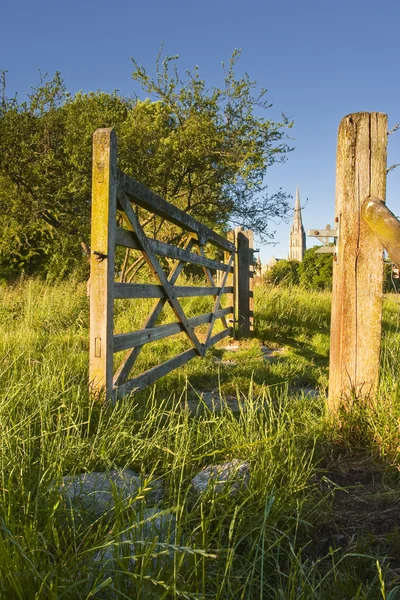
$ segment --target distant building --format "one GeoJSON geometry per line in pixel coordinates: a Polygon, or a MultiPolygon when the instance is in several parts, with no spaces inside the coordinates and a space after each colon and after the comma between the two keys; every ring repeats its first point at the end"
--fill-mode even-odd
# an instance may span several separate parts
{"type": "Polygon", "coordinates": [[[306,237],[304,228],[302,222],[301,210],[299,194],[299,190],[297,186],[296,191],[296,195],[293,224],[290,232],[289,247],[289,251],[288,260],[297,260],[301,262],[303,259],[306,248],[306,237]]]}
{"type": "Polygon", "coordinates": [[[278,261],[283,260],[279,258],[272,257],[267,264],[262,265],[261,268],[261,273],[262,277],[264,275],[277,264],[278,261]]]}

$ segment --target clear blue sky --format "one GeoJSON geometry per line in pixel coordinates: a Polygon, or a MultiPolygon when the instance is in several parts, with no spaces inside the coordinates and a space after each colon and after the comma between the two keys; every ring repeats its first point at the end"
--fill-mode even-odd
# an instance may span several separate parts
{"type": "MultiPolygon", "coordinates": [[[[179,54],[182,69],[199,65],[201,75],[211,86],[220,84],[222,75],[221,63],[228,60],[234,48],[243,49],[239,67],[268,90],[271,118],[277,119],[283,111],[295,120],[295,126],[290,133],[295,149],[284,165],[274,165],[266,178],[271,193],[280,187],[293,195],[298,183],[302,205],[308,199],[302,215],[305,228],[321,227],[333,221],[335,186],[335,155],[338,123],[346,114],[359,111],[379,111],[388,113],[390,127],[400,120],[400,3],[394,0],[335,1],[257,0],[214,0],[127,1],[73,0],[67,2],[38,0],[34,2],[3,0],[0,4],[0,69],[8,69],[8,92],[18,92],[21,98],[38,82],[38,70],[52,74],[57,70],[61,71],[69,91],[101,89],[108,92],[117,89],[130,96],[135,88],[131,78],[131,56],[152,71],[162,40],[166,55],[179,54]]],[[[263,263],[272,256],[286,257],[290,224],[275,226],[278,245],[262,247],[263,263]]],[[[396,214],[400,213],[400,167],[388,175],[388,205],[396,214]]],[[[400,130],[389,138],[389,164],[400,162],[400,130]]]]}

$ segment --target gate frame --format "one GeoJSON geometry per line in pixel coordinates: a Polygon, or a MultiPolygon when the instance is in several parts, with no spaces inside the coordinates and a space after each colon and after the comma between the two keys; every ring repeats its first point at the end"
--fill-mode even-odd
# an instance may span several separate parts
{"type": "Polygon", "coordinates": [[[250,336],[252,328],[252,301],[253,269],[252,232],[237,231],[234,244],[122,172],[117,167],[117,138],[113,128],[97,129],[93,137],[91,254],[89,380],[90,392],[113,402],[128,393],[142,389],[196,356],[204,356],[207,349],[228,335],[234,335],[236,321],[238,337],[250,336]],[[194,347],[131,379],[127,378],[144,344],[176,333],[185,332],[194,347]],[[140,250],[160,285],[114,282],[115,245],[140,250]],[[141,330],[131,333],[114,335],[114,300],[121,298],[159,298],[141,330]],[[130,202],[177,225],[189,233],[185,248],[178,247],[147,237],[130,202]],[[187,319],[177,297],[214,295],[214,306],[211,313],[187,319]],[[205,287],[178,286],[174,285],[186,261],[202,266],[209,285],[205,287]],[[177,316],[178,322],[160,326],[155,325],[166,301],[177,316]],[[205,257],[203,247],[210,242],[224,251],[225,257],[222,263],[205,257]],[[170,274],[166,275],[159,262],[157,254],[178,260],[170,274]],[[113,353],[127,348],[125,360],[114,375],[113,371],[113,353]],[[208,324],[205,342],[201,344],[194,330],[200,324],[208,324]],[[210,269],[222,271],[221,286],[215,286],[210,269]],[[233,304],[224,309],[219,308],[223,294],[230,294],[233,304]],[[117,210],[121,212],[128,229],[122,229],[116,225],[117,210]],[[219,333],[211,335],[216,319],[221,319],[225,328],[219,333]],[[233,326],[229,326],[226,317],[231,314],[233,326]],[[197,246],[198,254],[191,252],[192,246],[197,246]]]}

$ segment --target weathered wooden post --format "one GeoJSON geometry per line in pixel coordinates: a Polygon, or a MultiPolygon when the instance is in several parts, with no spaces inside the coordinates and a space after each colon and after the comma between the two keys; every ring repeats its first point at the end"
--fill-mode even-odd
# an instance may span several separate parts
{"type": "Polygon", "coordinates": [[[116,135],[113,129],[97,129],[93,138],[92,197],[91,241],[91,278],[90,301],[90,335],[89,376],[90,388],[93,393],[110,398],[112,394],[113,385],[112,381],[113,373],[113,300],[116,206],[117,178],[117,144],[116,135]]]}
{"type": "Polygon", "coordinates": [[[330,357],[329,396],[328,404],[329,410],[335,413],[343,401],[350,401],[356,397],[367,397],[375,390],[378,381],[381,335],[383,264],[382,244],[361,216],[361,207],[366,197],[374,196],[384,200],[386,193],[387,116],[381,113],[356,113],[346,116],[340,123],[338,136],[336,182],[336,226],[339,230],[338,247],[333,270],[333,282],[330,357]]]}
{"type": "Polygon", "coordinates": [[[237,306],[236,310],[237,330],[238,338],[245,338],[250,336],[253,329],[253,300],[254,282],[253,251],[253,231],[245,230],[241,227],[235,227],[235,236],[236,254],[237,258],[235,266],[235,298],[237,306]]]}

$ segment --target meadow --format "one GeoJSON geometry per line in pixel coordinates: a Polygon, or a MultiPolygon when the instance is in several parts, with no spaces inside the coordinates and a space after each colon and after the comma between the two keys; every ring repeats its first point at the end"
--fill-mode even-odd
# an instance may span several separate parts
{"type": "MultiPolygon", "coordinates": [[[[400,477],[400,397],[398,376],[400,364],[399,302],[395,295],[384,299],[384,327],[380,386],[376,398],[344,407],[337,422],[328,417],[324,407],[328,376],[330,293],[258,286],[255,291],[255,336],[233,346],[225,340],[209,351],[205,359],[195,359],[145,391],[129,396],[112,408],[88,397],[88,303],[83,282],[71,280],[52,285],[36,279],[27,279],[0,289],[0,598],[6,600],[106,598],[341,600],[400,598],[400,477]],[[127,467],[145,475],[147,481],[163,479],[167,491],[159,511],[172,510],[177,521],[173,540],[165,545],[137,538],[134,555],[115,560],[113,573],[93,570],[93,558],[101,549],[122,547],[135,509],[117,500],[114,512],[90,522],[67,505],[56,484],[65,475],[127,467]],[[190,482],[202,467],[235,458],[250,463],[250,484],[237,495],[208,493],[195,497],[190,482]],[[208,407],[203,398],[207,392],[219,398],[218,410],[208,407]],[[235,399],[238,411],[229,408],[235,399]]],[[[139,368],[146,368],[188,343],[182,335],[155,343],[142,353],[139,368]]],[[[117,332],[138,329],[149,307],[118,304],[114,322],[117,332]]],[[[189,316],[207,311],[207,301],[200,299],[185,305],[189,316]]]]}

